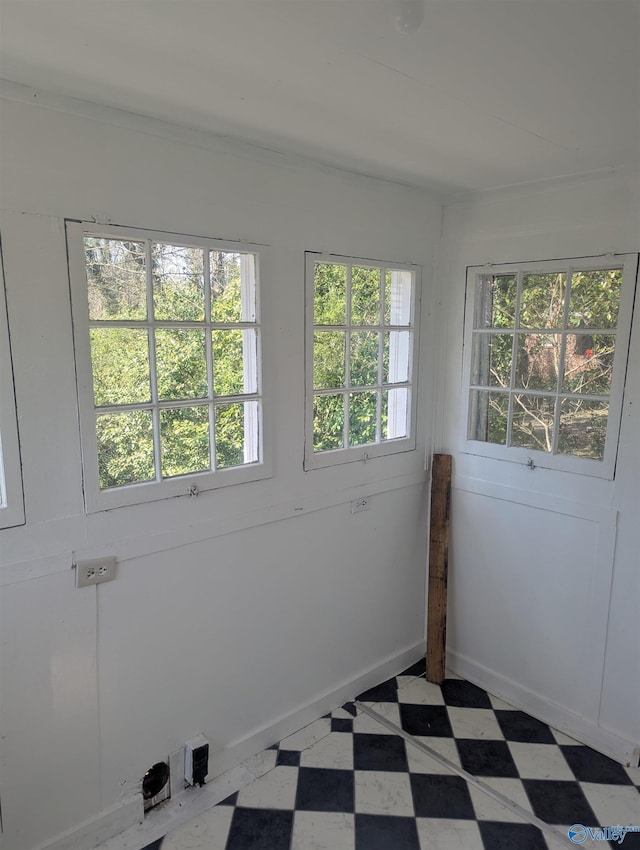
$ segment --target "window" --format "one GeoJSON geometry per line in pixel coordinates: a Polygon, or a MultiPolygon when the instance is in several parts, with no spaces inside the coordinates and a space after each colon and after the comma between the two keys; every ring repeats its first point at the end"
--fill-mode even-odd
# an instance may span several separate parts
{"type": "Polygon", "coordinates": [[[469,308],[465,346],[465,373],[468,377],[466,429],[467,451],[541,466],[609,477],[613,476],[628,348],[633,289],[638,257],[620,254],[605,262],[590,259],[469,269],[467,300],[469,308]]]}
{"type": "Polygon", "coordinates": [[[0,529],[23,524],[25,520],[19,447],[8,321],[1,257],[0,255],[0,529]]]}
{"type": "Polygon", "coordinates": [[[417,349],[416,328],[419,276],[416,266],[392,265],[374,261],[308,253],[306,264],[307,306],[307,391],[306,469],[415,449],[415,412],[414,395],[417,349]]]}
{"type": "Polygon", "coordinates": [[[87,505],[91,510],[190,493],[267,476],[263,461],[259,318],[258,313],[258,253],[245,247],[201,239],[117,228],[97,229],[68,224],[87,505]]]}

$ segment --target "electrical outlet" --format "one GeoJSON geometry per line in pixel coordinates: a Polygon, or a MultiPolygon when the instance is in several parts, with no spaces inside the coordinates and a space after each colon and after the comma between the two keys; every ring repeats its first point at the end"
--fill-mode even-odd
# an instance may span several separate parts
{"type": "Polygon", "coordinates": [[[351,513],[354,514],[360,512],[365,511],[370,509],[370,497],[362,497],[351,502],[351,513]]]}
{"type": "Polygon", "coordinates": [[[116,557],[110,556],[102,558],[88,560],[78,561],[75,566],[76,570],[76,587],[79,588],[94,585],[115,579],[116,575],[116,557]]]}

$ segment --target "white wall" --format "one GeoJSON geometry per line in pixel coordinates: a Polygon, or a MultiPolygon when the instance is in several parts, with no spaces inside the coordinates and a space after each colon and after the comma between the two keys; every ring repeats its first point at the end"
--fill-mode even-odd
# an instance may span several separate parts
{"type": "Polygon", "coordinates": [[[439,280],[448,315],[443,324],[443,380],[438,401],[442,415],[436,439],[443,449],[454,453],[453,536],[450,569],[450,616],[448,642],[451,665],[462,674],[619,759],[637,762],[640,745],[640,562],[640,498],[640,321],[636,310],[624,403],[616,479],[611,481],[483,459],[460,453],[465,423],[461,421],[461,368],[465,273],[467,265],[585,256],[611,252],[637,252],[640,247],[640,180],[637,172],[622,170],[585,179],[480,196],[446,206],[439,280]]]}
{"type": "Polygon", "coordinates": [[[423,191],[349,174],[118,113],[41,96],[35,99],[16,88],[2,106],[2,238],[23,464],[27,525],[0,533],[1,690],[0,795],[7,850],[28,850],[107,812],[138,791],[143,772],[200,730],[212,741],[213,771],[273,740],[274,735],[378,677],[380,666],[416,652],[424,633],[425,491],[424,463],[429,402],[431,266],[442,215],[438,200],[423,191]],[[273,479],[202,494],[88,516],[84,514],[71,322],[63,220],[95,217],[112,223],[263,243],[268,246],[262,283],[268,390],[272,395],[273,479]],[[424,266],[423,335],[418,450],[409,454],[303,473],[303,253],[306,249],[413,262],[424,266]],[[88,556],[114,553],[120,560],[117,581],[97,588],[74,589],[72,551],[88,556]],[[373,495],[370,512],[351,516],[349,501],[357,495],[373,495]]]}

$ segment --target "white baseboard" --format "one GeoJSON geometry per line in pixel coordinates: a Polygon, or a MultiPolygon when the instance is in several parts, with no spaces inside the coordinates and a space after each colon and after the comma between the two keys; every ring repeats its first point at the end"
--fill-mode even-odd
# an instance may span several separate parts
{"type": "Polygon", "coordinates": [[[211,753],[209,764],[210,778],[220,775],[256,753],[295,732],[320,717],[348,701],[353,700],[356,696],[413,664],[425,655],[425,643],[421,642],[390,656],[354,679],[342,682],[339,686],[321,694],[305,705],[250,733],[245,737],[232,743],[224,751],[211,753]]]}
{"type": "Polygon", "coordinates": [[[190,789],[190,794],[181,794],[163,804],[156,813],[153,809],[145,819],[141,795],[101,814],[64,835],[40,845],[33,850],[90,850],[104,844],[103,850],[127,850],[150,843],[223,799],[253,778],[244,769],[236,770],[243,761],[314,721],[368,689],[405,669],[424,656],[425,646],[422,641],[387,658],[353,679],[346,681],[316,697],[308,703],[256,730],[221,751],[210,756],[207,784],[201,789],[190,789]],[[189,797],[189,805],[184,804],[189,797]]]}
{"type": "Polygon", "coordinates": [[[494,695],[582,743],[627,766],[638,767],[640,755],[639,743],[625,738],[566,708],[498,673],[462,654],[449,650],[447,654],[447,667],[461,677],[481,687],[494,695]]]}
{"type": "Polygon", "coordinates": [[[114,806],[92,819],[86,821],[72,830],[52,840],[46,841],[33,850],[90,850],[99,844],[143,821],[144,817],[142,794],[138,794],[128,800],[114,806]]]}

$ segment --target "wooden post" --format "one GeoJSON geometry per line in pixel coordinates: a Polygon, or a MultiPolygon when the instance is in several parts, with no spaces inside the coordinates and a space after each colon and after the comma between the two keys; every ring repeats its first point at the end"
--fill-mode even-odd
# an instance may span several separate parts
{"type": "Polygon", "coordinates": [[[440,684],[444,681],[445,671],[447,594],[448,555],[452,455],[436,454],[433,456],[430,523],[429,566],[427,612],[426,679],[431,682],[440,684]]]}

